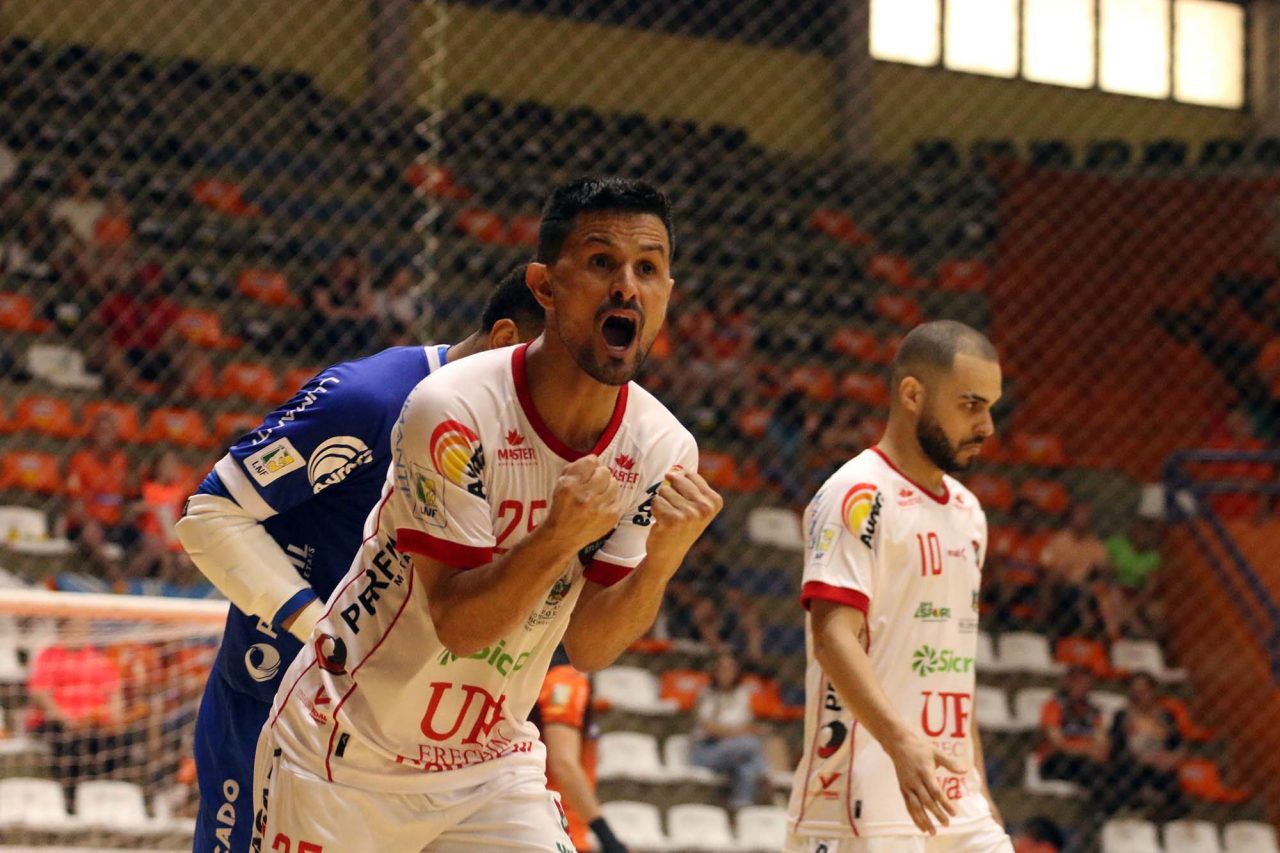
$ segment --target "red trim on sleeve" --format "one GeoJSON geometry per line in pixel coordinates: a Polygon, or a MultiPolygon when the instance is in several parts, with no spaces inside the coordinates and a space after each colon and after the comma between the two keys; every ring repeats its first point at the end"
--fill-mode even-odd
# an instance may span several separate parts
{"type": "Polygon", "coordinates": [[[475,568],[491,562],[494,557],[494,548],[470,546],[438,538],[419,530],[408,528],[399,528],[396,532],[397,546],[400,551],[424,556],[463,570],[475,568]]]}
{"type": "Polygon", "coordinates": [[[839,587],[816,581],[811,581],[803,584],[801,596],[801,604],[808,611],[810,602],[814,599],[820,599],[846,606],[852,607],[866,614],[869,606],[870,599],[866,594],[849,588],[839,587]]]}
{"type": "Polygon", "coordinates": [[[584,572],[585,579],[606,587],[610,586],[622,580],[632,571],[632,567],[623,566],[596,559],[594,559],[584,572]]]}
{"type": "Polygon", "coordinates": [[[917,488],[934,501],[945,506],[950,500],[949,489],[944,479],[943,490],[941,494],[932,491],[913,479],[904,472],[881,450],[878,445],[870,449],[881,457],[886,464],[895,472],[917,488]]]}
{"type": "MultiPolygon", "coordinates": [[[[587,455],[568,446],[546,425],[534,405],[527,379],[526,354],[529,343],[515,347],[512,358],[512,369],[517,398],[527,419],[540,439],[554,452],[566,460],[572,462],[587,455]]],[[[590,453],[599,455],[609,446],[621,425],[626,411],[629,386],[625,384],[619,387],[613,412],[603,432],[590,453]]]]}

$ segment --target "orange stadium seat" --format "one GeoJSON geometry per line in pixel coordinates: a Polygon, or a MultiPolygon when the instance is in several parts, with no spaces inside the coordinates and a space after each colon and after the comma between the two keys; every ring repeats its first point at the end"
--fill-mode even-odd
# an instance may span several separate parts
{"type": "Polygon", "coordinates": [[[0,461],[0,488],[14,489],[50,495],[60,493],[63,487],[63,479],[60,473],[57,459],[53,454],[45,452],[17,450],[6,453],[0,461]]]}
{"type": "Polygon", "coordinates": [[[709,673],[697,670],[672,670],[662,673],[660,680],[660,698],[674,700],[681,711],[692,711],[702,690],[710,684],[711,678],[709,673]]]}
{"type": "Polygon", "coordinates": [[[1196,799],[1208,802],[1227,804],[1240,804],[1246,802],[1251,798],[1247,790],[1231,788],[1225,785],[1217,765],[1213,760],[1205,758],[1187,758],[1180,763],[1178,771],[1179,783],[1184,792],[1196,799]]]}
{"type": "Polygon", "coordinates": [[[858,361],[870,364],[878,363],[881,346],[880,340],[873,334],[863,329],[845,327],[835,332],[830,341],[830,347],[833,352],[849,356],[858,361]]]}
{"type": "Polygon", "coordinates": [[[258,216],[262,212],[257,206],[245,201],[242,188],[238,183],[219,179],[204,179],[193,182],[191,189],[193,198],[199,204],[223,214],[234,216],[258,216]]]}
{"type": "Polygon", "coordinates": [[[942,263],[938,269],[937,279],[938,287],[942,290],[954,292],[975,293],[984,292],[989,285],[991,274],[990,266],[986,262],[977,260],[953,260],[942,263]]]}
{"type": "Polygon", "coordinates": [[[889,254],[876,254],[871,257],[867,265],[866,273],[870,278],[889,283],[901,287],[913,287],[917,282],[908,259],[902,256],[889,254]]]}
{"type": "Polygon", "coordinates": [[[161,407],[151,411],[142,440],[152,443],[168,443],[178,446],[204,449],[214,446],[208,434],[203,416],[195,410],[177,407],[161,407]]]}
{"type": "Polygon", "coordinates": [[[38,395],[32,395],[18,399],[15,405],[13,428],[19,431],[33,432],[61,438],[70,438],[78,436],[80,432],[75,425],[72,407],[69,402],[61,398],[38,395]]]}
{"type": "Polygon", "coordinates": [[[538,240],[538,235],[541,218],[535,215],[521,214],[513,217],[508,224],[506,239],[508,245],[515,246],[536,247],[538,240]]]}
{"type": "Polygon", "coordinates": [[[843,375],[840,382],[840,394],[842,398],[876,408],[886,407],[889,403],[889,393],[887,384],[882,376],[874,373],[855,372],[843,375]]]}
{"type": "Polygon", "coordinates": [[[28,333],[41,333],[49,330],[52,326],[49,322],[36,316],[33,300],[25,294],[6,292],[0,294],[0,329],[28,333]]]}
{"type": "Polygon", "coordinates": [[[1029,501],[1043,512],[1053,515],[1059,515],[1067,509],[1070,503],[1070,496],[1066,488],[1056,481],[1039,478],[1032,478],[1022,482],[1016,495],[1029,501]]]}
{"type": "Polygon", "coordinates": [[[214,424],[214,436],[219,441],[225,443],[235,439],[256,428],[262,421],[261,416],[251,412],[224,412],[217,415],[214,424]]]}
{"type": "Polygon", "coordinates": [[[858,229],[854,220],[848,213],[832,208],[819,208],[812,213],[809,219],[810,228],[839,242],[858,247],[869,245],[874,240],[871,236],[858,229]]]}
{"type": "Polygon", "coordinates": [[[901,345],[904,336],[900,334],[895,334],[888,337],[883,340],[878,354],[878,363],[887,364],[891,363],[896,356],[901,345]]]}
{"type": "Polygon", "coordinates": [[[1108,652],[1105,644],[1099,640],[1077,636],[1069,636],[1058,639],[1054,648],[1054,659],[1069,667],[1082,667],[1098,678],[1112,678],[1115,674],[1110,665],[1108,652]]]}
{"type": "Polygon", "coordinates": [[[751,407],[740,410],[737,423],[739,430],[744,436],[754,439],[760,439],[764,437],[772,417],[772,410],[766,407],[751,407]]]}
{"type": "Polygon", "coordinates": [[[275,307],[298,307],[302,302],[290,292],[287,278],[281,271],[263,268],[250,268],[240,271],[238,278],[238,289],[240,294],[258,302],[275,307]]]}
{"type": "Polygon", "coordinates": [[[699,472],[712,487],[732,490],[737,488],[739,480],[736,459],[731,454],[714,451],[701,451],[699,457],[699,472]]]}
{"type": "Polygon", "coordinates": [[[458,183],[450,169],[445,166],[432,162],[416,161],[408,166],[404,172],[404,179],[411,186],[430,196],[455,200],[465,200],[471,196],[471,192],[464,186],[458,183]]]}
{"type": "Polygon", "coordinates": [[[788,379],[791,386],[801,391],[809,398],[818,402],[827,402],[835,398],[836,384],[834,375],[827,369],[812,365],[795,367],[790,373],[788,379]]]}
{"type": "Polygon", "coordinates": [[[1012,457],[1015,462],[1037,466],[1055,468],[1064,466],[1068,463],[1062,440],[1056,435],[1041,433],[1018,433],[1013,436],[1011,443],[1012,457]]]}
{"type": "Polygon", "coordinates": [[[980,473],[966,477],[963,482],[974,494],[985,508],[1001,511],[1007,511],[1012,508],[1014,497],[1014,489],[1012,484],[1007,478],[992,474],[980,473]]]}
{"type": "Polygon", "coordinates": [[[455,226],[458,231],[480,242],[488,244],[503,244],[506,233],[506,229],[501,218],[494,212],[479,208],[468,208],[458,212],[454,221],[455,226]]]}
{"type": "Polygon", "coordinates": [[[982,446],[981,455],[982,460],[989,463],[996,463],[1008,461],[1008,453],[1006,444],[1000,433],[997,432],[987,437],[982,446]]]}
{"type": "Polygon", "coordinates": [[[873,299],[872,308],[873,312],[879,317],[902,327],[913,327],[919,324],[924,318],[924,313],[919,303],[914,299],[903,294],[881,293],[873,299]]]}
{"type": "Polygon", "coordinates": [[[1197,724],[1193,719],[1185,701],[1178,697],[1167,696],[1159,698],[1157,705],[1169,712],[1178,728],[1180,734],[1185,740],[1198,743],[1205,743],[1211,741],[1215,736],[1214,730],[1197,724]]]}
{"type": "Polygon", "coordinates": [[[280,393],[277,378],[273,371],[265,365],[245,362],[234,362],[228,364],[222,369],[218,386],[218,394],[223,397],[236,397],[261,403],[273,403],[279,401],[280,393]]]}
{"type": "Polygon", "coordinates": [[[301,367],[289,369],[284,375],[282,381],[282,391],[287,392],[291,395],[295,393],[320,372],[321,368],[301,367]]]}
{"type": "Polygon", "coordinates": [[[3,400],[0,400],[0,434],[8,433],[16,431],[8,412],[8,407],[3,400]]]}
{"type": "Polygon", "coordinates": [[[184,339],[198,346],[215,349],[236,350],[244,344],[240,337],[225,335],[221,325],[221,317],[218,312],[188,309],[183,311],[178,321],[178,331],[184,339]]]}
{"type": "Polygon", "coordinates": [[[99,413],[108,412],[115,416],[119,439],[124,442],[131,442],[137,439],[140,429],[141,416],[137,407],[130,403],[110,401],[91,401],[82,406],[80,435],[87,436],[90,426],[99,413]]]}

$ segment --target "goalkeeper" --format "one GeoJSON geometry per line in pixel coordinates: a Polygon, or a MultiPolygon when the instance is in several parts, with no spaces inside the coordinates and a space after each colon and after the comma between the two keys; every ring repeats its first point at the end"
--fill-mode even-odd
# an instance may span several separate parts
{"type": "Polygon", "coordinates": [[[543,331],[543,311],[526,286],[523,265],[504,278],[486,303],[479,330],[458,344],[395,347],[366,358],[332,365],[311,379],[291,399],[233,445],[190,498],[176,532],[195,564],[232,602],[222,643],[203,696],[196,725],[195,752],[200,799],[193,851],[244,851],[249,847],[252,825],[254,751],[282,675],[310,634],[325,601],[348,570],[361,541],[365,521],[381,494],[390,460],[390,432],[410,391],[429,373],[469,355],[534,339],[543,331]]]}

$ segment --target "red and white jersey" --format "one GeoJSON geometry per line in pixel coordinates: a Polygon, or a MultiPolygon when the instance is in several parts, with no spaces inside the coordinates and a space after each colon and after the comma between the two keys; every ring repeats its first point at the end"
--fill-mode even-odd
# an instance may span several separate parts
{"type": "Polygon", "coordinates": [[[474,785],[514,762],[530,762],[541,772],[545,758],[537,729],[527,721],[585,580],[610,586],[643,560],[651,518],[651,500],[666,474],[676,466],[697,470],[697,447],[690,433],[652,396],[634,383],[620,388],[614,413],[594,450],[622,486],[626,509],[614,531],[573,558],[520,628],[470,658],[454,658],[437,637],[411,555],[420,554],[464,570],[486,565],[532,532],[546,515],[561,469],[581,456],[555,437],[535,412],[525,378],[525,345],[473,356],[438,370],[412,390],[391,436],[392,460],[381,502],[366,522],[366,538],[347,575],[327,603],[327,613],[284,680],[269,724],[285,759],[322,779],[372,790],[412,793],[474,785]]]}
{"type": "MultiPolygon", "coordinates": [[[[897,470],[877,448],[865,451],[833,473],[808,506],[804,519],[805,549],[802,602],[807,609],[815,598],[861,609],[867,616],[870,661],[877,679],[902,719],[915,727],[939,749],[973,767],[972,718],[980,577],[988,538],[985,515],[973,494],[949,476],[940,495],[926,490],[897,470]]],[[[893,765],[884,749],[858,724],[813,656],[811,627],[807,626],[805,745],[790,800],[790,817],[797,834],[822,837],[920,835],[905,807],[893,765]]],[[[959,812],[942,833],[967,831],[991,814],[977,769],[960,776],[940,771],[940,786],[959,812]]]]}

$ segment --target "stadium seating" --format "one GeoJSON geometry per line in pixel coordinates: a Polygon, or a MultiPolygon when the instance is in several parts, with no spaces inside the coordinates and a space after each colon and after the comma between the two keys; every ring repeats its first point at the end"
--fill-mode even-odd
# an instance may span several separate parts
{"type": "Polygon", "coordinates": [[[69,815],[61,786],[53,780],[21,777],[0,778],[0,828],[10,831],[25,830],[60,833],[75,829],[78,825],[69,815]]]}
{"type": "Polygon", "coordinates": [[[650,782],[662,782],[669,778],[660,760],[657,741],[653,736],[637,732],[607,732],[601,736],[597,744],[597,777],[602,780],[622,778],[650,782]]]}
{"type": "Polygon", "coordinates": [[[1268,824],[1254,821],[1236,821],[1226,825],[1223,831],[1224,853],[1280,853],[1280,846],[1277,842],[1276,830],[1268,824]]]}
{"type": "Polygon", "coordinates": [[[1016,730],[1018,727],[1010,712],[1007,698],[1004,691],[999,688],[979,685],[975,694],[973,714],[982,731],[1000,732],[1016,730]]]}
{"type": "Polygon", "coordinates": [[[680,804],[671,807],[667,812],[667,825],[669,841],[674,848],[703,851],[718,851],[731,849],[736,846],[731,829],[728,814],[720,807],[702,804],[680,804]]]}
{"type": "Polygon", "coordinates": [[[756,851],[763,850],[774,851],[782,849],[785,844],[787,829],[787,821],[786,810],[777,806],[751,806],[739,810],[735,816],[737,835],[737,845],[739,849],[756,851]]]}
{"type": "Polygon", "coordinates": [[[0,457],[0,488],[18,490],[45,495],[53,495],[61,493],[63,489],[63,483],[57,459],[53,454],[39,451],[11,450],[0,457]]]}
{"type": "Polygon", "coordinates": [[[126,443],[136,441],[140,431],[141,415],[136,405],[126,402],[103,400],[95,400],[84,403],[80,415],[80,435],[87,436],[89,427],[100,412],[110,412],[115,418],[119,441],[126,443]]]}
{"type": "Polygon", "coordinates": [[[1184,681],[1186,677],[1185,671],[1167,668],[1158,644],[1152,641],[1122,639],[1115,642],[1111,649],[1111,665],[1115,670],[1130,673],[1144,672],[1161,681],[1172,682],[1184,681]]]}
{"type": "Polygon", "coordinates": [[[1056,797],[1069,798],[1081,797],[1085,794],[1084,789],[1074,783],[1063,780],[1045,779],[1040,775],[1040,757],[1034,753],[1030,753],[1025,756],[1023,786],[1025,790],[1031,793],[1056,797]]]}
{"type": "Polygon", "coordinates": [[[595,696],[613,707],[638,713],[654,715],[668,715],[675,712],[677,705],[674,701],[661,698],[657,678],[650,670],[629,666],[614,666],[596,673],[594,684],[595,696]]]}
{"type": "Polygon", "coordinates": [[[1159,840],[1156,824],[1144,820],[1126,819],[1108,820],[1103,827],[1101,837],[1101,845],[1102,853],[1163,853],[1159,840]]]}
{"type": "Polygon", "coordinates": [[[999,646],[999,658],[1001,670],[1048,675],[1060,673],[1063,669],[1062,665],[1055,662],[1050,655],[1048,638],[1042,635],[1026,632],[1008,632],[1000,637],[999,646]]]}
{"type": "Polygon", "coordinates": [[[43,395],[30,395],[18,399],[15,403],[12,425],[15,430],[29,432],[57,438],[75,438],[79,432],[70,403],[61,398],[43,395]]]}
{"type": "Polygon", "coordinates": [[[98,780],[82,782],[77,786],[75,800],[76,806],[75,819],[83,826],[139,834],[154,834],[167,832],[169,827],[147,815],[142,788],[132,782],[98,780]]]}
{"type": "Polygon", "coordinates": [[[717,784],[721,779],[715,772],[705,768],[693,765],[690,760],[690,750],[691,736],[687,734],[671,734],[663,742],[663,753],[664,771],[668,779],[697,782],[707,784],[717,784]]]}
{"type": "Polygon", "coordinates": [[[630,848],[639,851],[664,851],[670,849],[670,843],[662,829],[661,818],[658,808],[652,804],[632,801],[614,801],[601,804],[602,813],[619,839],[630,848]]]}

